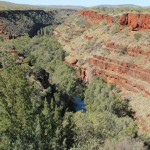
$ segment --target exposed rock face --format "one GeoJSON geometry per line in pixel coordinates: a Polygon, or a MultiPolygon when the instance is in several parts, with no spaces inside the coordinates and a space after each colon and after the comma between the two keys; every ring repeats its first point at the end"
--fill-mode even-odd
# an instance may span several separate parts
{"type": "Polygon", "coordinates": [[[88,82],[92,79],[91,76],[91,75],[95,76],[99,76],[104,78],[109,82],[116,84],[119,87],[124,90],[129,91],[136,93],[141,92],[145,95],[148,96],[150,96],[150,90],[147,89],[146,86],[142,85],[139,82],[135,83],[129,79],[132,78],[138,79],[142,81],[147,82],[147,84],[150,84],[150,69],[144,69],[136,65],[125,62],[122,62],[115,60],[110,59],[106,57],[93,55],[95,56],[86,60],[86,63],[88,63],[96,68],[92,70],[83,66],[78,66],[77,63],[77,59],[75,58],[69,61],[66,61],[67,63],[71,65],[75,68],[81,67],[82,68],[81,73],[79,77],[80,77],[87,82],[88,82]]]}
{"type": "MultiPolygon", "coordinates": [[[[134,47],[130,47],[126,45],[123,46],[122,44],[123,48],[124,46],[125,49],[123,53],[128,55],[131,56],[144,56],[146,58],[150,58],[150,51],[145,51],[139,46],[134,47]]],[[[111,48],[111,51],[117,52],[121,52],[119,50],[121,46],[122,45],[117,44],[119,43],[109,42],[111,41],[105,41],[104,44],[107,48],[111,48]]]]}
{"type": "Polygon", "coordinates": [[[110,82],[114,83],[120,87],[120,88],[137,93],[137,92],[141,91],[142,92],[146,95],[149,95],[150,97],[150,91],[149,91],[142,85],[136,83],[132,83],[128,78],[124,77],[121,76],[124,75],[142,80],[142,81],[146,81],[149,85],[150,81],[150,69],[144,69],[136,65],[128,63],[110,59],[106,57],[98,56],[94,55],[93,58],[87,59],[86,62],[91,64],[92,65],[97,67],[98,68],[93,70],[93,75],[97,75],[105,78],[110,82]]]}
{"type": "Polygon", "coordinates": [[[78,13],[86,17],[88,17],[93,24],[98,23],[98,22],[103,20],[104,18],[108,24],[109,23],[113,22],[113,17],[109,15],[100,14],[96,12],[92,11],[86,11],[82,10],[84,11],[80,10],[82,11],[78,11],[78,13]]]}
{"type": "MultiPolygon", "coordinates": [[[[124,26],[128,26],[131,30],[137,30],[146,29],[150,29],[150,14],[139,14],[127,13],[129,14],[125,14],[119,17],[118,22],[119,20],[120,25],[124,26]]],[[[96,12],[92,11],[87,11],[81,10],[83,11],[78,11],[78,13],[86,17],[90,20],[90,22],[94,24],[99,22],[103,20],[106,20],[107,24],[108,23],[114,22],[114,17],[110,15],[100,14],[96,12]]]]}
{"type": "Polygon", "coordinates": [[[126,26],[126,25],[132,29],[130,30],[135,30],[146,29],[150,29],[150,14],[138,14],[128,13],[130,14],[125,14],[120,17],[119,20],[120,24],[124,26],[126,26]]]}
{"type": "Polygon", "coordinates": [[[120,16],[119,21],[121,25],[128,25],[128,14],[123,14],[125,15],[120,16]]]}

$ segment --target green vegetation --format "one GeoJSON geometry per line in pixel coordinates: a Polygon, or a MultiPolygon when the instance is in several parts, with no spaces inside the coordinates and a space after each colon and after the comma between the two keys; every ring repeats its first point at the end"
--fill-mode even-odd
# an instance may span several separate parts
{"type": "Polygon", "coordinates": [[[113,139],[121,138],[126,136],[130,136],[133,137],[135,133],[135,125],[131,118],[126,117],[124,118],[119,118],[116,116],[108,112],[103,112],[97,113],[99,112],[93,112],[89,111],[85,114],[84,114],[80,112],[75,114],[75,121],[77,128],[76,144],[79,144],[76,146],[80,148],[83,150],[90,149],[90,150],[102,147],[102,146],[105,142],[106,139],[110,139],[115,138],[113,139]]]}
{"type": "MultiPolygon", "coordinates": [[[[22,37],[15,40],[11,40],[8,44],[8,41],[4,41],[1,50],[5,49],[2,54],[1,58],[2,66],[0,77],[0,86],[2,87],[0,91],[0,99],[1,115],[0,130],[2,134],[1,139],[1,145],[0,149],[24,149],[25,146],[28,149],[69,149],[73,145],[73,141],[74,129],[73,131],[74,124],[72,120],[72,114],[68,111],[74,111],[73,104],[69,95],[71,92],[73,86],[75,86],[76,77],[73,70],[62,61],[64,59],[65,53],[60,46],[52,36],[51,38],[48,34],[44,36],[37,36],[32,39],[27,36],[22,37]],[[23,62],[18,64],[14,60],[18,58],[17,54],[10,55],[9,52],[12,49],[20,50],[20,52],[26,57],[23,62]],[[54,83],[51,79],[55,78],[58,79],[62,75],[62,79],[54,83]],[[59,67],[64,67],[63,72],[59,75],[59,67]],[[69,78],[65,78],[65,75],[69,75],[72,74],[69,78]],[[46,69],[48,72],[46,73],[42,68],[46,69]],[[74,82],[70,84],[73,79],[74,82]],[[58,66],[61,64],[63,66],[58,66]]],[[[51,27],[49,31],[51,33],[51,27]]]]}
{"type": "Polygon", "coordinates": [[[89,85],[86,91],[85,92],[85,102],[87,106],[88,109],[88,106],[90,110],[98,112],[102,112],[107,111],[112,113],[118,116],[125,116],[130,113],[130,111],[128,107],[128,100],[126,100],[122,101],[120,97],[116,94],[115,95],[115,91],[117,91],[117,89],[114,85],[110,84],[109,84],[103,79],[99,79],[101,78],[97,77],[93,79],[93,80],[89,85]]]}
{"type": "Polygon", "coordinates": [[[0,42],[3,42],[4,40],[4,39],[1,35],[0,37],[0,42]]]}
{"type": "Polygon", "coordinates": [[[113,141],[115,140],[107,141],[102,149],[104,150],[108,149],[109,150],[113,150],[115,149],[120,150],[125,149],[129,150],[130,149],[134,149],[145,150],[146,148],[144,146],[143,142],[142,142],[138,139],[133,138],[129,137],[124,137],[126,138],[123,138],[119,140],[113,141]]]}
{"type": "Polygon", "coordinates": [[[7,11],[2,11],[1,16],[0,15],[2,23],[3,21],[3,26],[5,27],[3,32],[6,34],[7,34],[8,38],[12,38],[24,35],[27,33],[31,36],[33,36],[37,34],[37,32],[39,29],[49,25],[57,25],[63,22],[64,22],[65,19],[75,11],[73,10],[67,10],[69,11],[63,10],[53,10],[49,11],[39,10],[13,10],[15,11],[5,10],[7,11]]]}
{"type": "MultiPolygon", "coordinates": [[[[1,45],[0,49],[1,53],[0,60],[1,64],[0,73],[0,133],[0,149],[7,150],[9,149],[22,150],[26,149],[31,150],[76,150],[74,149],[82,150],[105,149],[117,148],[114,146],[123,147],[127,140],[127,144],[133,142],[133,146],[129,145],[128,144],[129,150],[133,148],[142,149],[148,149],[144,144],[144,140],[140,139],[136,123],[131,116],[131,111],[128,100],[123,100],[117,93],[118,89],[113,85],[108,83],[103,79],[96,77],[88,84],[85,83],[76,77],[76,70],[64,62],[64,59],[67,55],[61,46],[53,36],[52,33],[55,26],[46,26],[48,27],[38,29],[37,35],[31,38],[27,35],[9,41],[7,40],[1,41],[1,45]],[[82,111],[76,112],[75,109],[75,105],[72,101],[73,96],[79,96],[84,99],[85,104],[88,112],[84,113],[82,111]]],[[[81,28],[85,27],[81,24],[81,28]]]]}
{"type": "Polygon", "coordinates": [[[113,35],[117,33],[121,30],[119,30],[119,25],[116,24],[113,28],[111,32],[112,36],[113,35]]]}
{"type": "Polygon", "coordinates": [[[128,118],[128,114],[130,114],[130,109],[128,108],[128,104],[126,101],[122,101],[117,94],[114,93],[115,90],[117,90],[114,85],[109,84],[103,79],[98,78],[100,77],[95,77],[92,81],[88,86],[85,92],[85,97],[84,101],[85,101],[87,107],[87,111],[86,114],[79,112],[75,114],[75,121],[77,130],[77,134],[76,138],[79,148],[84,149],[94,149],[99,148],[104,144],[106,139],[119,139],[127,136],[134,137],[137,132],[136,124],[129,116],[128,118]]]}
{"type": "Polygon", "coordinates": [[[139,40],[142,36],[143,35],[139,33],[135,33],[134,35],[134,39],[137,41],[139,41],[139,40]]]}
{"type": "Polygon", "coordinates": [[[73,122],[69,119],[71,119],[71,115],[69,112],[64,114],[65,110],[68,106],[67,105],[67,101],[61,93],[54,88],[52,84],[49,84],[49,87],[46,89],[41,89],[46,93],[41,95],[38,88],[34,85],[38,81],[31,81],[28,75],[29,70],[25,69],[28,65],[23,63],[21,64],[17,64],[13,62],[13,58],[9,59],[10,56],[8,56],[2,61],[3,67],[1,70],[0,79],[0,84],[1,88],[0,93],[1,102],[0,100],[1,116],[0,126],[1,138],[1,144],[0,149],[24,149],[25,147],[28,149],[63,149],[71,147],[73,143],[73,122]]]}
{"type": "MultiPolygon", "coordinates": [[[[130,98],[130,103],[132,108],[136,113],[136,115],[141,117],[145,123],[145,127],[149,128],[150,121],[147,117],[147,114],[149,114],[149,109],[146,108],[149,107],[149,102],[148,104],[149,96],[144,96],[143,90],[139,89],[139,93],[132,92],[132,90],[136,89],[134,85],[135,83],[142,86],[149,91],[150,90],[150,86],[143,81],[143,79],[137,76],[135,77],[129,70],[128,63],[136,65],[141,67],[144,69],[150,69],[149,60],[145,54],[149,52],[149,48],[148,46],[150,42],[149,33],[147,29],[140,30],[140,28],[137,28],[138,31],[132,31],[132,29],[127,26],[118,26],[118,19],[121,15],[120,11],[113,16],[115,21],[112,23],[106,23],[106,20],[103,20],[95,24],[90,24],[91,20],[96,20],[94,17],[90,19],[91,13],[87,12],[84,16],[76,14],[66,20],[64,24],[58,26],[55,30],[55,35],[57,39],[68,53],[72,56],[78,59],[77,65],[80,64],[80,59],[84,59],[84,60],[90,59],[91,61],[89,64],[85,61],[85,64],[82,65],[88,69],[88,74],[86,79],[92,74],[89,68],[94,71],[95,74],[102,73],[102,76],[104,76],[109,80],[116,83],[124,89],[128,90],[131,92],[127,92],[124,90],[120,93],[122,97],[126,97],[130,98]],[[138,42],[134,38],[134,33],[139,33],[142,35],[138,42]],[[99,60],[95,58],[92,60],[93,55],[101,56],[107,59],[101,59],[99,60]],[[127,84],[119,77],[127,79],[127,84]],[[85,23],[89,20],[89,24],[85,23]],[[123,65],[124,62],[128,65],[123,65]],[[102,72],[97,71],[100,69],[102,72]],[[142,99],[142,101],[139,100],[142,99]]],[[[101,109],[105,110],[105,106],[109,111],[108,106],[112,112],[114,105],[111,107],[107,105],[107,101],[102,102],[97,98],[100,104],[92,103],[92,111],[95,107],[101,110],[101,109]],[[102,107],[104,104],[104,108],[102,107]]],[[[138,125],[142,128],[141,126],[141,122],[137,121],[138,125]]],[[[126,24],[128,23],[122,17],[122,20],[126,24]]],[[[93,101],[92,95],[89,101],[93,101]]],[[[145,128],[144,131],[139,130],[139,132],[146,132],[145,128]]],[[[96,91],[94,87],[92,91],[96,91]]],[[[92,10],[90,8],[85,10],[92,10]]],[[[142,13],[148,13],[143,11],[142,13]]],[[[123,15],[126,12],[122,12],[123,15]]],[[[107,98],[109,103],[110,103],[109,99],[107,98]]],[[[88,99],[84,99],[85,102],[88,99]]],[[[147,132],[148,136],[150,132],[147,132]]],[[[141,8],[137,9],[140,11],[141,8]]]]}

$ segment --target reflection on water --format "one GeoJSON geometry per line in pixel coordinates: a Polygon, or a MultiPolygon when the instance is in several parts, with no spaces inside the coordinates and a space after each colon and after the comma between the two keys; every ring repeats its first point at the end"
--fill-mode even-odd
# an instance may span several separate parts
{"type": "Polygon", "coordinates": [[[73,97],[73,101],[76,105],[75,109],[76,107],[76,111],[80,111],[81,110],[84,112],[86,112],[86,107],[83,100],[77,97],[73,97]]]}

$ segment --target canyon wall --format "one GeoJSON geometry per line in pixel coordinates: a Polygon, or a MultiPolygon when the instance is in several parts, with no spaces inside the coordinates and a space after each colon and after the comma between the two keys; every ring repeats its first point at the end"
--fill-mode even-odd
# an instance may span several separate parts
{"type": "MultiPolygon", "coordinates": [[[[80,43],[80,48],[84,54],[84,50],[89,52],[90,58],[85,60],[85,64],[89,64],[91,68],[84,67],[79,65],[77,60],[79,57],[72,55],[72,53],[76,55],[78,52],[78,48],[74,47],[75,43],[74,40],[71,44],[71,39],[68,39],[66,35],[62,33],[64,30],[55,29],[54,34],[59,43],[63,46],[67,45],[67,49],[69,47],[72,52],[71,55],[77,59],[73,58],[71,62],[67,62],[74,67],[81,67],[82,71],[80,77],[84,80],[88,82],[91,80],[91,74],[94,76],[98,75],[117,85],[117,86],[126,91],[130,91],[134,93],[141,93],[145,96],[150,96],[150,70],[148,66],[150,57],[149,45],[140,45],[133,41],[133,44],[127,45],[129,44],[117,41],[113,42],[107,39],[103,39],[98,46],[103,48],[99,50],[100,55],[94,55],[94,51],[91,55],[91,51],[87,50],[92,49],[92,44],[88,49],[84,48],[84,41],[82,45],[80,43]],[[110,58],[114,58],[112,56],[108,57],[107,55],[111,54],[112,52],[116,56],[117,60],[110,58]],[[126,61],[122,61],[118,56],[124,57],[126,61]],[[137,60],[140,56],[140,62],[137,60]],[[132,60],[136,60],[128,62],[128,60],[132,60]],[[142,65],[148,65],[146,67],[142,65]]],[[[98,13],[93,11],[88,11],[82,10],[77,12],[81,15],[86,17],[92,24],[98,23],[99,21],[106,20],[107,24],[108,23],[116,24],[115,20],[118,19],[118,22],[120,22],[120,26],[128,26],[132,30],[142,30],[149,31],[150,27],[149,28],[150,23],[149,19],[150,15],[146,14],[133,14],[129,13],[121,16],[115,17],[103,14],[98,13]],[[135,21],[137,25],[133,26],[135,21]]],[[[94,39],[98,39],[100,35],[96,35],[88,33],[83,31],[81,35],[81,39],[88,41],[87,43],[91,41],[94,42],[94,39]]],[[[70,28],[70,24],[64,24],[64,26],[67,26],[66,29],[71,31],[77,33],[76,28],[70,28]]],[[[127,34],[130,36],[131,31],[127,34]]],[[[125,32],[121,34],[126,34],[125,32]]],[[[129,40],[131,39],[129,36],[129,40]]]]}
{"type": "Polygon", "coordinates": [[[135,14],[130,13],[122,15],[119,19],[120,24],[124,26],[129,26],[127,27],[131,28],[131,30],[135,30],[146,29],[150,29],[150,14],[135,14]]]}
{"type": "MultiPolygon", "coordinates": [[[[80,68],[81,70],[77,72],[78,77],[82,78],[86,82],[90,82],[94,76],[99,76],[106,79],[109,82],[115,84],[122,91],[118,93],[122,96],[121,97],[130,99],[132,108],[135,113],[134,118],[138,121],[140,130],[143,131],[148,132],[150,131],[149,122],[149,117],[150,112],[148,108],[150,107],[149,103],[150,97],[150,46],[149,39],[150,19],[150,14],[137,14],[129,13],[119,16],[114,17],[110,15],[101,14],[93,11],[87,10],[89,11],[83,10],[77,12],[78,14],[83,16],[87,19],[90,24],[90,28],[81,28],[78,24],[74,25],[75,23],[68,22],[62,26],[57,28],[53,32],[56,38],[64,48],[70,55],[71,60],[66,60],[66,62],[75,68],[80,68]],[[115,27],[116,23],[121,31],[125,26],[128,29],[125,32],[119,31],[111,35],[112,28],[110,27],[115,27]],[[93,25],[104,20],[107,27],[109,27],[109,31],[103,31],[101,24],[93,25]],[[139,41],[135,40],[134,34],[137,33],[142,34],[139,41]],[[71,36],[67,36],[70,34],[71,32],[71,36]]],[[[78,22],[83,23],[80,16],[78,22]]]]}
{"type": "Polygon", "coordinates": [[[148,83],[147,84],[147,85],[150,84],[150,69],[144,69],[134,64],[126,63],[128,62],[123,62],[107,58],[108,57],[98,56],[95,55],[91,58],[86,60],[86,62],[97,68],[93,69],[93,75],[97,75],[105,78],[110,82],[111,82],[119,86],[120,88],[137,93],[138,92],[143,92],[143,94],[150,96],[150,89],[148,90],[146,86],[140,84],[140,80],[148,83]],[[129,78],[139,79],[139,82],[134,82],[129,78]]]}
{"type": "Polygon", "coordinates": [[[103,20],[104,18],[107,22],[108,23],[114,22],[112,21],[114,20],[113,16],[103,14],[99,14],[99,13],[92,11],[88,11],[82,10],[77,12],[79,13],[79,14],[84,16],[88,18],[93,24],[98,23],[98,22],[103,20]]]}
{"type": "Polygon", "coordinates": [[[40,28],[42,28],[49,25],[57,25],[63,23],[66,18],[70,15],[71,15],[76,11],[67,9],[66,10],[62,9],[58,10],[47,11],[41,10],[14,10],[0,11],[0,34],[9,39],[15,38],[19,36],[21,36],[27,33],[30,36],[34,36],[40,28]]]}
{"type": "Polygon", "coordinates": [[[111,23],[116,21],[117,20],[121,26],[128,26],[131,30],[135,30],[150,29],[150,14],[137,14],[131,13],[123,14],[122,16],[114,17],[110,15],[101,14],[97,12],[92,11],[88,10],[90,11],[80,10],[82,11],[78,11],[79,14],[84,16],[87,17],[90,21],[90,22],[94,24],[99,22],[103,20],[106,20],[107,23],[111,23]]]}
{"type": "MultiPolygon", "coordinates": [[[[118,53],[120,53],[131,56],[141,56],[149,59],[150,57],[150,51],[146,51],[141,47],[143,46],[139,46],[131,47],[127,45],[121,45],[121,44],[109,41],[104,41],[103,43],[108,49],[105,50],[111,52],[113,52],[111,51],[118,53]]],[[[147,44],[147,49],[149,49],[148,45],[147,44]]]]}

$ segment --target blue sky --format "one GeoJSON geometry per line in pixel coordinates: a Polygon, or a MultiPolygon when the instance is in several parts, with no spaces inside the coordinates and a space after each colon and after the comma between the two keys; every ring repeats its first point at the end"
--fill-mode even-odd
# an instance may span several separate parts
{"type": "Polygon", "coordinates": [[[98,5],[109,4],[113,5],[124,4],[133,4],[143,6],[150,6],[150,0],[1,0],[3,1],[7,1],[15,3],[25,4],[40,5],[73,5],[80,6],[78,5],[83,6],[93,6],[98,5]]]}

